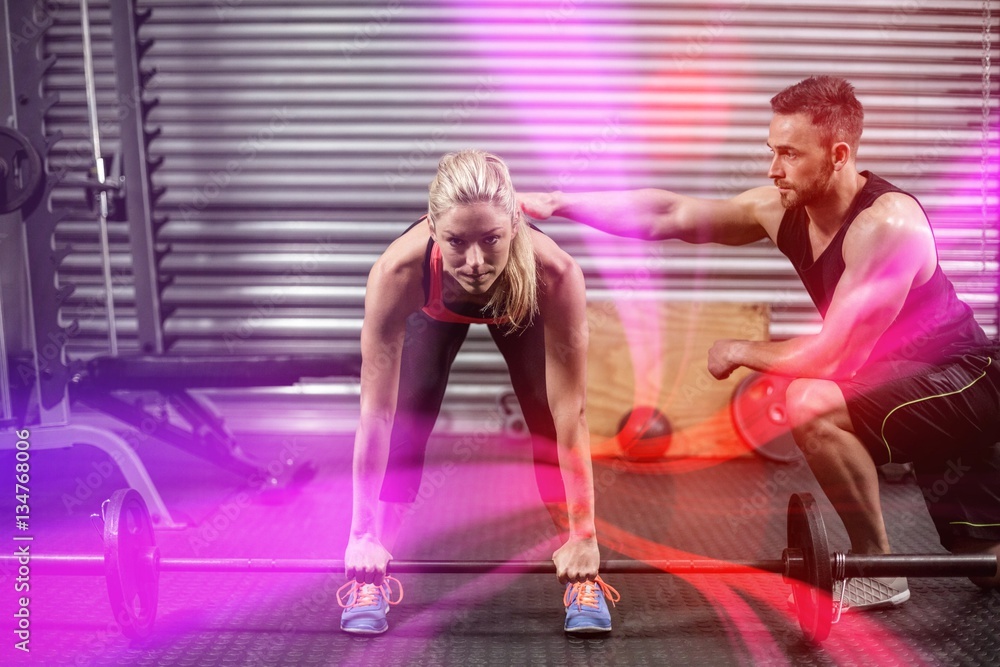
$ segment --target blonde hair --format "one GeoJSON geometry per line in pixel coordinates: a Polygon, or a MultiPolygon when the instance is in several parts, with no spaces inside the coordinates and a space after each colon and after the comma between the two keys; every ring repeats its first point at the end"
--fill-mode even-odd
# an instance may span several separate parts
{"type": "Polygon", "coordinates": [[[497,287],[486,306],[486,311],[493,317],[505,317],[512,332],[530,324],[537,309],[537,266],[529,228],[524,224],[508,168],[500,157],[482,150],[464,150],[444,155],[439,163],[437,173],[429,188],[428,222],[433,229],[438,218],[453,207],[485,203],[496,207],[510,217],[512,229],[519,232],[513,236],[508,261],[497,281],[497,287]]]}

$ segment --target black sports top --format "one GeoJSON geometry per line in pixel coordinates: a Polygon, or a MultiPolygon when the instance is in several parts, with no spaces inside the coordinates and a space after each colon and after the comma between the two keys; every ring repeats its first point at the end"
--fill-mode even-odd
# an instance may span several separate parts
{"type": "MultiPolygon", "coordinates": [[[[978,351],[991,346],[991,342],[977,322],[970,307],[959,299],[952,284],[942,271],[939,262],[927,283],[910,289],[899,314],[877,342],[869,358],[869,362],[895,359],[938,363],[971,351],[978,351]]],[[[805,208],[788,209],[782,218],[777,237],[777,248],[790,259],[814,303],[825,318],[835,289],[845,269],[842,247],[847,230],[859,214],[870,206],[883,194],[894,192],[916,198],[870,172],[865,171],[866,183],[856,196],[841,227],[828,246],[817,259],[813,258],[808,233],[808,222],[805,208]]]]}

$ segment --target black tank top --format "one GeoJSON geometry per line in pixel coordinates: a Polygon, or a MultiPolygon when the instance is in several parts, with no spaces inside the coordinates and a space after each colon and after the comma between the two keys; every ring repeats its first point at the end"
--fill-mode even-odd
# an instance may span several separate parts
{"type": "MultiPolygon", "coordinates": [[[[993,345],[977,322],[970,307],[959,299],[952,284],[937,264],[931,278],[924,284],[911,288],[897,317],[879,339],[869,358],[869,362],[884,360],[906,360],[937,364],[970,352],[979,352],[993,345]]],[[[845,269],[842,247],[847,230],[859,214],[873,204],[880,195],[892,192],[914,197],[870,172],[864,171],[867,182],[855,198],[840,229],[818,259],[814,259],[808,235],[808,219],[804,208],[786,210],[777,234],[777,248],[789,258],[820,313],[825,317],[835,289],[845,269]]]]}

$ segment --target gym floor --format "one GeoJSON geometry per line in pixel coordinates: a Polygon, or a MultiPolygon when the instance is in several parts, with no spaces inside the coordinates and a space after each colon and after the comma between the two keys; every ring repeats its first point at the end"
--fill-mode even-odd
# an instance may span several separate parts
{"type": "MultiPolygon", "coordinates": [[[[162,573],[156,625],[151,638],[137,643],[122,636],[113,621],[103,577],[36,576],[31,579],[31,656],[13,650],[11,615],[17,600],[9,576],[2,585],[3,664],[74,665],[576,665],[997,664],[1000,659],[1000,592],[984,593],[965,579],[910,579],[911,601],[897,608],[844,617],[821,647],[806,644],[786,603],[790,588],[775,574],[753,576],[607,575],[621,594],[611,635],[582,638],[563,634],[562,586],[548,575],[414,575],[402,577],[405,599],[389,613],[390,631],[374,638],[342,634],[335,592],[344,581],[343,575],[162,573]]],[[[595,461],[598,525],[603,558],[685,558],[778,559],[785,544],[785,506],[791,492],[811,491],[819,498],[833,550],[847,551],[845,532],[803,463],[776,463],[752,455],[730,461],[689,459],[644,465],[603,458],[595,461]]],[[[155,531],[163,557],[342,557],[350,516],[350,443],[342,438],[243,434],[245,448],[266,462],[285,447],[319,463],[319,475],[296,496],[265,498],[243,480],[166,446],[144,445],[140,452],[171,511],[191,522],[187,529],[155,531]]],[[[422,494],[393,554],[397,559],[547,559],[557,544],[551,522],[538,501],[524,441],[466,440],[437,436],[432,440],[422,494]]],[[[35,553],[101,553],[101,539],[88,516],[124,481],[105,455],[90,446],[33,453],[31,513],[35,553]]],[[[943,552],[912,478],[894,484],[883,480],[886,516],[894,551],[917,553],[943,552]]],[[[11,493],[4,493],[0,515],[13,518],[11,493]]],[[[1,452],[0,470],[14,470],[13,453],[1,452]]]]}

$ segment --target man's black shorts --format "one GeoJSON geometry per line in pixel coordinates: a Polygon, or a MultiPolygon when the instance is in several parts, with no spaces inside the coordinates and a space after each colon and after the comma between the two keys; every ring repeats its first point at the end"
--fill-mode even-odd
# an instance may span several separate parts
{"type": "Polygon", "coordinates": [[[1000,542],[1000,358],[988,355],[968,354],[946,365],[936,366],[914,362],[882,362],[869,364],[850,381],[840,382],[855,431],[878,465],[890,462],[912,462],[924,497],[944,546],[949,547],[954,537],[963,536],[1000,542]]]}

